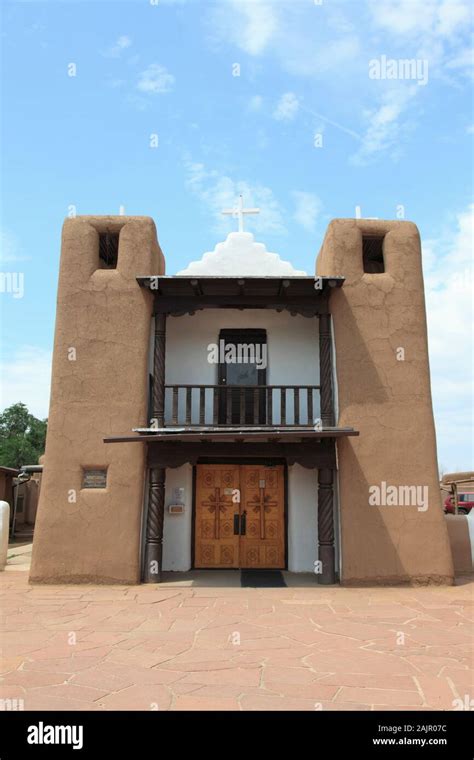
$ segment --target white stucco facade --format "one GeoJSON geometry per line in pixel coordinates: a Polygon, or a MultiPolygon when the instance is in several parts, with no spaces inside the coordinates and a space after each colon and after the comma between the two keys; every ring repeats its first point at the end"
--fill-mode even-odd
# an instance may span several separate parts
{"type": "Polygon", "coordinates": [[[193,495],[193,468],[189,463],[177,468],[166,468],[165,507],[163,541],[163,570],[182,572],[191,570],[192,517],[193,495]],[[184,488],[184,512],[180,514],[169,514],[168,507],[175,502],[174,493],[175,488],[184,488]]]}
{"type": "Polygon", "coordinates": [[[300,465],[296,464],[288,468],[288,570],[294,572],[314,572],[314,564],[318,558],[317,503],[318,488],[317,477],[317,470],[304,468],[300,465]]]}
{"type": "MultiPolygon", "coordinates": [[[[318,385],[319,378],[318,320],[271,310],[215,310],[211,309],[180,317],[169,317],[167,321],[166,364],[166,384],[206,384],[213,385],[217,383],[217,365],[208,363],[208,344],[217,342],[220,330],[224,328],[259,328],[267,331],[268,352],[267,383],[271,385],[318,385]]],[[[317,470],[306,469],[299,465],[288,467],[288,570],[295,572],[312,572],[317,558],[317,470]]],[[[191,569],[192,517],[192,466],[185,465],[175,469],[167,469],[166,480],[163,570],[185,571],[191,569]],[[184,488],[185,512],[180,515],[170,515],[167,509],[173,501],[174,488],[184,488]]],[[[171,395],[166,394],[165,423],[171,424],[171,395]]],[[[212,403],[210,397],[207,401],[206,422],[212,422],[212,403]]],[[[302,421],[306,421],[306,401],[302,394],[300,414],[302,421]]],[[[319,417],[319,393],[314,396],[314,416],[319,417]]],[[[180,397],[179,415],[184,415],[184,392],[180,397]]],[[[197,397],[193,406],[194,423],[198,408],[197,397]]],[[[275,401],[275,420],[278,416],[279,397],[275,401]]],[[[291,404],[287,411],[291,420],[291,404]]]]}
{"type": "MultiPolygon", "coordinates": [[[[169,317],[167,321],[166,360],[166,385],[191,384],[212,385],[217,384],[218,364],[208,362],[208,345],[218,343],[220,329],[239,328],[256,328],[265,329],[267,334],[268,360],[266,381],[268,385],[319,385],[318,319],[261,309],[240,311],[236,309],[206,309],[191,316],[169,317]]],[[[172,401],[171,392],[167,391],[165,398],[165,420],[168,426],[171,422],[172,401]]],[[[303,425],[307,423],[307,402],[305,393],[300,393],[300,414],[303,425]]],[[[210,390],[206,395],[206,424],[212,424],[212,396],[210,390]]],[[[182,389],[179,398],[178,422],[184,422],[185,406],[185,393],[182,389]]],[[[275,392],[273,400],[274,422],[279,424],[280,406],[279,392],[275,392]]],[[[199,390],[194,390],[192,423],[198,424],[198,402],[199,390]]],[[[314,392],[313,418],[319,418],[320,393],[314,392]]],[[[291,424],[293,411],[292,399],[289,394],[287,400],[287,422],[291,424]]]]}
{"type": "MultiPolygon", "coordinates": [[[[274,386],[285,385],[313,386],[319,384],[319,320],[268,309],[206,309],[191,315],[168,316],[166,328],[165,385],[218,385],[218,365],[209,361],[209,345],[218,343],[220,329],[259,329],[267,331],[267,352],[266,384],[274,386]]],[[[295,464],[287,468],[287,568],[293,572],[314,572],[314,565],[318,558],[317,504],[318,492],[318,471],[295,464]]],[[[215,276],[298,276],[306,274],[294,269],[290,263],[282,261],[278,255],[267,251],[264,245],[256,242],[250,233],[240,232],[231,234],[211,252],[181,271],[178,275],[215,276]]],[[[164,571],[188,571],[192,566],[193,487],[193,466],[187,464],[178,468],[166,470],[163,564],[164,571]],[[177,515],[170,514],[168,508],[175,500],[176,489],[183,489],[184,513],[177,515]]],[[[300,424],[313,423],[320,415],[320,398],[317,390],[313,397],[313,420],[308,420],[306,394],[300,394],[300,424]]],[[[213,425],[212,389],[206,392],[205,425],[213,425]]],[[[172,395],[169,389],[165,396],[165,425],[172,425],[172,395]]],[[[185,409],[185,392],[183,388],[179,394],[178,425],[184,423],[185,409]]],[[[198,424],[199,390],[193,392],[192,424],[198,424]]],[[[273,401],[273,423],[279,424],[280,396],[275,390],[273,401]]],[[[293,406],[291,396],[287,401],[287,422],[292,423],[293,406]]],[[[262,458],[266,455],[262,444],[262,458]]]]}

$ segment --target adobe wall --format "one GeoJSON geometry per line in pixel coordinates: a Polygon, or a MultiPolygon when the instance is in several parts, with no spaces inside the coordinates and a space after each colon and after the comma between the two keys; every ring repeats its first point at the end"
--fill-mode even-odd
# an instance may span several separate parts
{"type": "Polygon", "coordinates": [[[473,518],[461,514],[457,515],[447,514],[445,517],[452,553],[454,569],[456,575],[469,574],[473,572],[474,567],[474,556],[472,540],[473,531],[473,518]]]}
{"type": "Polygon", "coordinates": [[[149,217],[86,216],[67,220],[63,225],[49,419],[43,475],[35,531],[30,580],[34,582],[98,582],[135,583],[139,581],[139,545],[145,461],[144,446],[135,443],[107,445],[103,443],[104,436],[129,434],[132,428],[147,423],[147,371],[152,295],[137,285],[136,275],[164,274],[164,258],[157,242],[155,225],[149,217]],[[117,269],[99,269],[99,233],[120,231],[117,269]],[[108,468],[106,489],[82,489],[82,467],[108,468]],[[75,361],[70,360],[72,348],[76,353],[75,361]]]}
{"type": "Polygon", "coordinates": [[[345,285],[332,293],[330,302],[336,351],[339,416],[338,426],[351,426],[360,431],[360,437],[341,439],[338,443],[342,556],[342,584],[404,583],[428,583],[449,584],[453,582],[453,567],[445,520],[441,505],[432,407],[420,241],[417,227],[412,222],[338,219],[330,223],[317,262],[317,275],[345,275],[345,285]],[[380,486],[383,480],[389,486],[428,486],[429,505],[426,511],[419,511],[417,506],[369,505],[370,486],[380,486]],[[362,234],[385,234],[384,245],[385,272],[378,274],[363,273],[362,234]],[[397,361],[398,348],[404,348],[405,361],[397,361]]]}

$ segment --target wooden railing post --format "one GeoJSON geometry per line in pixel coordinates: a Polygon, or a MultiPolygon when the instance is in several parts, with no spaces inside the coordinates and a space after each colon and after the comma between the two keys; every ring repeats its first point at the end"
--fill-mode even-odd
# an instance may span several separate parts
{"type": "Polygon", "coordinates": [[[267,425],[271,426],[273,418],[273,397],[272,388],[268,387],[266,390],[267,394],[267,425]]]}
{"type": "Polygon", "coordinates": [[[205,423],[205,410],[206,396],[205,394],[206,390],[205,386],[200,388],[199,403],[200,404],[199,411],[199,425],[204,427],[205,423]]]}
{"type": "MultiPolygon", "coordinates": [[[[164,386],[163,397],[168,393],[168,398],[171,402],[171,419],[173,425],[183,425],[190,427],[197,425],[204,427],[208,424],[215,426],[244,426],[267,427],[276,425],[288,427],[313,426],[314,392],[321,386],[281,386],[277,385],[269,386],[259,385],[245,386],[173,384],[164,386]],[[212,402],[212,419],[206,422],[206,399],[212,402]],[[274,421],[273,401],[280,406],[280,420],[274,421]],[[288,399],[288,393],[293,393],[293,400],[288,399]],[[205,394],[209,389],[210,395],[205,394]],[[183,407],[180,411],[180,402],[183,407]]],[[[158,389],[154,387],[155,410],[158,421],[163,421],[163,412],[160,413],[160,401],[158,389]]]]}

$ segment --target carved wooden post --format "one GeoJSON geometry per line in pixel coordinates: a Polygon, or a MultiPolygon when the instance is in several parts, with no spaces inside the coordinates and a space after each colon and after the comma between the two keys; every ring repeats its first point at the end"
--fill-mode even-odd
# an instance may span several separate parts
{"type": "Polygon", "coordinates": [[[146,529],[145,563],[144,572],[144,582],[149,583],[158,583],[161,579],[163,530],[164,514],[165,476],[165,468],[159,467],[151,467],[149,477],[149,493],[146,529]]]}
{"type": "Polygon", "coordinates": [[[318,583],[325,585],[335,584],[335,557],[334,534],[333,493],[333,484],[334,470],[327,468],[320,468],[318,474],[318,543],[319,547],[318,558],[322,565],[322,571],[318,576],[318,583]]]}
{"type": "Polygon", "coordinates": [[[323,428],[334,426],[334,412],[333,403],[332,380],[331,343],[330,314],[319,314],[319,342],[320,364],[320,388],[321,410],[321,419],[323,428]]]}
{"type": "Polygon", "coordinates": [[[166,314],[156,313],[155,318],[154,352],[153,373],[153,416],[157,423],[158,427],[164,427],[165,393],[165,359],[166,337],[166,314]]]}
{"type": "MultiPolygon", "coordinates": [[[[151,583],[158,583],[161,579],[164,512],[165,482],[165,467],[152,467],[149,473],[148,506],[146,527],[144,582],[151,583]]],[[[165,357],[166,335],[166,314],[155,314],[154,357],[153,387],[152,391],[153,415],[159,428],[164,427],[165,391],[165,357]]]]}

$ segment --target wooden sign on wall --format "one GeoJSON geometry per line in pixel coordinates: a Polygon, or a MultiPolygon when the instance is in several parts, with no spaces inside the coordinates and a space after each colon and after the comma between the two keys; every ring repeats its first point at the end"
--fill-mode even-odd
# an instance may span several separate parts
{"type": "Polygon", "coordinates": [[[84,469],[83,474],[83,479],[82,488],[106,488],[107,480],[107,469],[84,469]]]}

